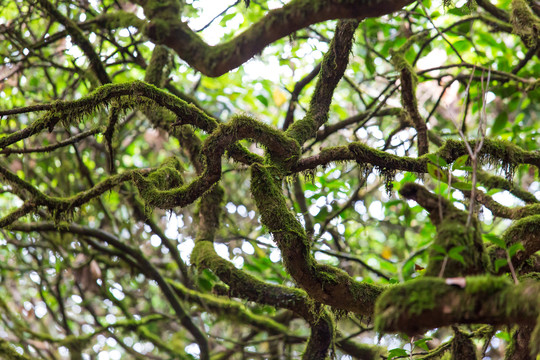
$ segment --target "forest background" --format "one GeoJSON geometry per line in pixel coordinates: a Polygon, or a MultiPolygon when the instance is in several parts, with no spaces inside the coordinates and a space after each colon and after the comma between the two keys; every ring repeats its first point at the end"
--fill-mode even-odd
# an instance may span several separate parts
{"type": "Polygon", "coordinates": [[[417,1],[401,0],[202,1],[198,0],[0,0],[0,351],[5,359],[386,359],[536,359],[540,351],[540,194],[539,169],[540,5],[536,0],[417,1]]]}

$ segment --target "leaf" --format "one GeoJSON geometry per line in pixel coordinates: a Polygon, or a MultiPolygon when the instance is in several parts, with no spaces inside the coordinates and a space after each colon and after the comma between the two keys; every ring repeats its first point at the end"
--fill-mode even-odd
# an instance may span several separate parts
{"type": "Polygon", "coordinates": [[[387,359],[393,359],[397,357],[403,356],[407,356],[408,354],[409,353],[405,350],[400,348],[397,348],[389,350],[387,359]]]}
{"type": "Polygon", "coordinates": [[[457,181],[452,183],[452,187],[453,187],[459,190],[470,191],[472,190],[472,184],[464,182],[457,181]]]}
{"type": "Polygon", "coordinates": [[[502,111],[495,119],[493,124],[491,128],[491,135],[495,135],[498,134],[505,128],[508,121],[508,114],[506,111],[502,111]]]}
{"type": "Polygon", "coordinates": [[[268,107],[268,100],[265,96],[261,95],[257,95],[256,97],[264,106],[268,107]]]}
{"type": "Polygon", "coordinates": [[[499,268],[503,266],[507,265],[507,260],[505,259],[496,259],[494,263],[495,271],[496,272],[498,272],[499,268]]]}
{"type": "Polygon", "coordinates": [[[520,243],[515,243],[509,247],[507,251],[508,251],[510,257],[513,257],[519,250],[523,251],[525,250],[524,246],[520,243]]]}
{"type": "Polygon", "coordinates": [[[465,246],[461,245],[462,246],[458,246],[451,248],[449,252],[448,251],[448,256],[452,259],[458,261],[464,265],[465,265],[465,261],[463,257],[463,256],[459,253],[465,249],[465,246]]]}
{"type": "Polygon", "coordinates": [[[426,343],[428,343],[426,342],[433,339],[430,337],[426,337],[421,339],[420,339],[414,342],[414,345],[424,350],[429,351],[429,348],[426,343]]]}
{"type": "Polygon", "coordinates": [[[452,169],[453,170],[463,170],[463,166],[466,164],[469,159],[469,155],[463,155],[459,157],[458,157],[453,164],[452,169]]]}
{"type": "Polygon", "coordinates": [[[433,247],[434,250],[442,254],[446,254],[447,253],[446,249],[441,246],[437,244],[434,244],[433,247]]]}
{"type": "Polygon", "coordinates": [[[501,339],[504,340],[509,343],[511,340],[511,334],[506,331],[500,331],[495,334],[496,337],[501,339]]]}
{"type": "Polygon", "coordinates": [[[370,75],[374,74],[376,70],[373,59],[370,52],[368,51],[366,55],[364,60],[366,67],[366,68],[370,75]]]}
{"type": "Polygon", "coordinates": [[[427,169],[429,174],[436,180],[446,183],[448,180],[446,173],[445,173],[438,167],[428,162],[427,165],[427,169]]]}
{"type": "Polygon", "coordinates": [[[485,240],[486,240],[501,248],[506,249],[506,244],[503,239],[502,239],[499,237],[492,234],[484,234],[483,236],[485,240]]]}
{"type": "Polygon", "coordinates": [[[444,158],[440,157],[439,155],[433,154],[429,154],[425,156],[434,164],[440,167],[447,167],[448,165],[444,158]]]}
{"type": "Polygon", "coordinates": [[[272,95],[273,100],[276,106],[279,107],[284,104],[287,100],[286,94],[277,88],[273,90],[272,95]]]}
{"type": "Polygon", "coordinates": [[[384,259],[388,260],[390,259],[392,255],[392,251],[390,247],[385,245],[382,251],[381,255],[384,259]]]}
{"type": "Polygon", "coordinates": [[[227,14],[221,19],[221,23],[224,24],[228,21],[232,19],[236,16],[236,13],[229,13],[231,14],[227,14]]]}

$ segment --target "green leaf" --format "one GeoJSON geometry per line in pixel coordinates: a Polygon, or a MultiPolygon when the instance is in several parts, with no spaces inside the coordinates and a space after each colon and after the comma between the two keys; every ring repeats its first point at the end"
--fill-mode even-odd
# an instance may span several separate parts
{"type": "Polygon", "coordinates": [[[470,191],[472,190],[472,184],[458,181],[457,182],[453,182],[452,185],[455,188],[459,190],[470,191]]]}
{"type": "Polygon", "coordinates": [[[427,165],[427,169],[432,178],[438,181],[440,181],[446,183],[448,180],[446,173],[444,172],[438,167],[428,162],[427,165]]]}
{"type": "Polygon", "coordinates": [[[505,259],[496,259],[494,263],[495,271],[496,272],[498,272],[499,268],[503,266],[507,265],[507,260],[505,259]]]}
{"type": "Polygon", "coordinates": [[[463,257],[463,256],[459,253],[465,249],[465,246],[461,245],[462,246],[458,246],[451,248],[449,252],[448,251],[448,256],[452,259],[458,261],[464,265],[465,265],[465,261],[463,257]]]}
{"type": "Polygon", "coordinates": [[[491,128],[491,135],[495,135],[498,134],[505,128],[508,121],[508,114],[506,111],[502,111],[495,119],[492,127],[491,128]]]}
{"type": "Polygon", "coordinates": [[[414,345],[424,350],[429,351],[429,348],[426,343],[433,339],[430,337],[427,337],[420,339],[414,342],[414,345]]]}
{"type": "Polygon", "coordinates": [[[523,251],[525,250],[524,246],[520,243],[516,243],[512,245],[508,248],[508,250],[509,256],[512,257],[519,251],[523,251]]]}
{"type": "Polygon", "coordinates": [[[500,331],[495,334],[496,337],[506,341],[506,342],[510,342],[511,340],[511,334],[506,331],[500,331]]]}
{"type": "Polygon", "coordinates": [[[265,96],[261,95],[257,95],[256,97],[264,106],[268,107],[269,101],[268,103],[268,99],[265,96]]]}
{"type": "Polygon", "coordinates": [[[437,244],[433,244],[433,249],[438,252],[442,254],[447,254],[447,252],[445,248],[437,244]]]}
{"type": "Polygon", "coordinates": [[[387,359],[393,359],[397,357],[403,356],[407,356],[408,354],[409,353],[405,350],[400,348],[397,348],[389,350],[387,359]]]}
{"type": "Polygon", "coordinates": [[[458,157],[453,164],[452,169],[453,170],[462,170],[464,165],[466,164],[469,158],[469,155],[465,155],[458,157]]]}
{"type": "Polygon", "coordinates": [[[221,23],[225,23],[230,20],[234,18],[236,15],[236,13],[229,13],[231,14],[227,14],[222,18],[221,23]]]}
{"type": "Polygon", "coordinates": [[[446,167],[448,166],[447,162],[443,158],[438,155],[434,154],[429,154],[425,156],[434,164],[440,167],[446,167]]]}
{"type": "Polygon", "coordinates": [[[499,237],[492,234],[483,234],[483,238],[488,241],[501,248],[506,249],[506,244],[503,239],[502,239],[499,237]]]}

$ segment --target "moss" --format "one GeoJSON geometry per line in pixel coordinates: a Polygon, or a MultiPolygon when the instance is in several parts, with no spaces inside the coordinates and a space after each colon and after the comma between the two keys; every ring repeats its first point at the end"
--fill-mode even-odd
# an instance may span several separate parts
{"type": "Polygon", "coordinates": [[[483,275],[485,276],[470,276],[466,278],[466,284],[465,289],[466,293],[471,294],[481,294],[487,296],[494,294],[507,287],[511,285],[510,280],[505,277],[497,277],[489,276],[483,275]]]}
{"type": "Polygon", "coordinates": [[[162,87],[166,78],[164,72],[164,70],[171,61],[171,59],[168,50],[164,46],[158,45],[153,50],[151,59],[145,73],[145,81],[158,87],[162,87]]]}
{"type": "Polygon", "coordinates": [[[472,341],[469,336],[468,336],[458,329],[456,328],[454,337],[451,344],[451,360],[477,360],[476,347],[472,341]]]}
{"type": "Polygon", "coordinates": [[[430,249],[428,265],[425,274],[427,276],[437,276],[443,267],[444,257],[447,256],[443,277],[452,277],[483,273],[488,264],[485,260],[483,245],[479,231],[477,222],[473,220],[473,225],[467,228],[465,224],[467,220],[467,214],[456,209],[455,210],[445,214],[443,220],[437,227],[437,235],[434,243],[445,250],[446,254],[440,254],[439,249],[433,246],[430,249]],[[454,257],[447,255],[452,253],[452,249],[459,247],[463,248],[454,257]]]}
{"type": "Polygon", "coordinates": [[[540,19],[534,14],[526,0],[512,0],[511,7],[511,18],[510,18],[513,28],[514,33],[520,36],[525,42],[527,46],[532,48],[538,45],[540,29],[540,19]]]}
{"type": "Polygon", "coordinates": [[[161,42],[172,34],[172,28],[180,22],[180,15],[181,3],[177,0],[153,0],[144,2],[143,7],[146,18],[152,20],[148,27],[148,33],[151,38],[160,42],[161,42]]]}
{"type": "Polygon", "coordinates": [[[514,195],[527,203],[537,203],[538,201],[534,196],[534,195],[516,186],[510,181],[501,177],[493,175],[483,171],[477,171],[477,177],[480,183],[481,183],[488,189],[502,189],[510,191],[514,195]]]}
{"type": "Polygon", "coordinates": [[[116,11],[104,15],[96,19],[96,22],[104,25],[104,27],[110,30],[121,28],[127,28],[131,26],[141,29],[144,28],[145,21],[136,16],[134,13],[122,11],[116,11]]]}
{"type": "MultiPolygon", "coordinates": [[[[531,356],[535,359],[540,355],[540,314],[536,320],[536,324],[530,338],[530,352],[531,356]]],[[[540,303],[539,301],[539,305],[540,307],[540,303]]]]}
{"type": "Polygon", "coordinates": [[[514,222],[503,235],[503,238],[506,244],[510,245],[519,241],[522,241],[527,235],[540,233],[540,215],[531,215],[533,216],[528,216],[514,222]]]}
{"type": "Polygon", "coordinates": [[[423,278],[412,280],[403,284],[392,286],[382,293],[377,300],[375,307],[375,329],[379,332],[384,332],[388,328],[395,328],[395,323],[401,316],[408,317],[419,315],[426,310],[435,309],[437,297],[451,291],[451,287],[445,285],[445,280],[440,278],[423,278]]]}
{"type": "Polygon", "coordinates": [[[532,205],[527,205],[523,207],[514,209],[513,213],[514,213],[513,219],[520,219],[536,215],[540,215],[540,204],[530,204],[532,205]]]}
{"type": "Polygon", "coordinates": [[[540,272],[529,272],[529,273],[522,275],[518,278],[522,281],[528,280],[535,281],[540,281],[540,272]]]}
{"type": "Polygon", "coordinates": [[[233,318],[242,323],[251,325],[265,330],[284,334],[288,334],[288,328],[281,324],[265,316],[257,315],[253,313],[240,303],[211,295],[205,294],[189,289],[177,282],[170,280],[169,282],[181,296],[182,298],[186,298],[193,302],[198,304],[202,307],[203,311],[209,311],[217,315],[224,315],[228,318],[234,317],[233,318]]]}
{"type": "MultiPolygon", "coordinates": [[[[513,178],[516,167],[520,164],[524,162],[524,158],[526,151],[511,142],[497,139],[485,139],[480,154],[479,161],[482,166],[482,164],[495,165],[504,172],[507,181],[509,181],[513,178]]],[[[464,143],[460,141],[448,139],[437,153],[449,163],[463,155],[468,154],[464,143]]],[[[476,144],[476,140],[469,140],[471,148],[475,148],[476,144]]]]}
{"type": "Polygon", "coordinates": [[[181,172],[183,170],[182,166],[180,162],[177,158],[173,156],[166,159],[160,166],[157,170],[148,175],[146,179],[147,181],[151,182],[153,186],[160,190],[165,190],[178,187],[183,185],[184,181],[181,172]]]}

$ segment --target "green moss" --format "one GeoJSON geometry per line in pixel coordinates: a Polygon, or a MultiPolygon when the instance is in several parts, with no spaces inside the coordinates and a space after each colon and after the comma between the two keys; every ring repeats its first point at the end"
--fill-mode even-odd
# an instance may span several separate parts
{"type": "Polygon", "coordinates": [[[164,75],[164,70],[169,64],[171,60],[169,53],[166,47],[158,45],[153,50],[151,59],[145,73],[145,81],[158,87],[162,87],[163,84],[166,79],[164,75]]]}
{"type": "Polygon", "coordinates": [[[510,181],[498,176],[492,175],[486,172],[482,171],[477,171],[477,179],[488,189],[502,189],[510,191],[514,195],[527,203],[536,203],[539,201],[532,194],[516,186],[510,181]]]}
{"type": "Polygon", "coordinates": [[[265,316],[256,315],[250,311],[240,303],[223,298],[220,298],[213,295],[205,294],[189,289],[177,282],[170,280],[169,282],[182,297],[200,305],[203,311],[209,311],[217,315],[225,315],[228,319],[232,317],[241,323],[248,324],[265,330],[284,334],[288,334],[288,328],[281,324],[265,316]]]}
{"type": "MultiPolygon", "coordinates": [[[[513,178],[516,167],[520,164],[524,162],[524,156],[526,152],[518,146],[511,142],[497,139],[485,139],[480,154],[479,161],[482,166],[482,164],[495,165],[504,172],[506,178],[509,182],[513,178]]],[[[468,153],[464,143],[460,141],[448,139],[437,153],[449,163],[453,161],[459,157],[468,153]]],[[[476,145],[476,140],[469,140],[470,146],[474,149],[476,145]]]]}
{"type": "Polygon", "coordinates": [[[388,328],[395,328],[395,322],[402,316],[408,318],[420,314],[426,310],[434,309],[436,305],[436,298],[450,291],[451,287],[447,286],[444,279],[438,278],[423,278],[412,280],[406,283],[389,287],[378,297],[375,307],[375,329],[379,332],[383,332],[388,328]]]}
{"type": "Polygon", "coordinates": [[[162,163],[158,169],[150,174],[146,179],[147,180],[152,183],[152,185],[161,190],[165,190],[181,186],[184,182],[181,172],[183,169],[179,159],[173,156],[168,158],[162,163]]]}
{"type": "Polygon", "coordinates": [[[514,222],[503,235],[504,242],[509,245],[521,241],[526,236],[532,234],[536,234],[540,233],[540,215],[531,215],[533,216],[528,216],[514,222]]]}
{"type": "Polygon", "coordinates": [[[538,44],[540,29],[540,19],[534,14],[526,0],[512,0],[511,7],[511,18],[510,18],[513,28],[514,33],[522,37],[528,47],[534,47],[538,44]]]}
{"type": "Polygon", "coordinates": [[[127,28],[131,26],[135,27],[139,29],[144,28],[145,21],[136,16],[136,14],[130,12],[120,11],[116,11],[104,15],[96,20],[97,23],[104,24],[106,29],[112,30],[120,28],[127,28]]]}
{"type": "MultiPolygon", "coordinates": [[[[468,229],[465,225],[467,218],[467,214],[456,209],[456,210],[445,213],[442,222],[437,225],[437,234],[434,244],[438,247],[432,246],[430,250],[428,264],[425,274],[427,276],[438,276],[443,266],[445,266],[443,276],[446,277],[454,277],[482,273],[484,272],[488,264],[485,260],[483,245],[479,231],[477,222],[473,220],[473,224],[468,229]],[[440,253],[439,248],[444,249],[446,253],[440,253]],[[456,248],[461,248],[461,251],[452,251],[456,248]],[[445,256],[447,257],[445,265],[443,265],[445,256]]],[[[438,216],[435,212],[434,216],[438,216]]]]}
{"type": "Polygon", "coordinates": [[[536,320],[536,324],[530,338],[530,353],[533,359],[536,359],[540,354],[540,314],[536,320]]]}
{"type": "Polygon", "coordinates": [[[484,275],[486,276],[470,276],[466,278],[466,282],[465,291],[469,294],[481,294],[487,296],[494,294],[507,287],[512,285],[509,279],[505,277],[496,277],[490,276],[484,275]]]}

